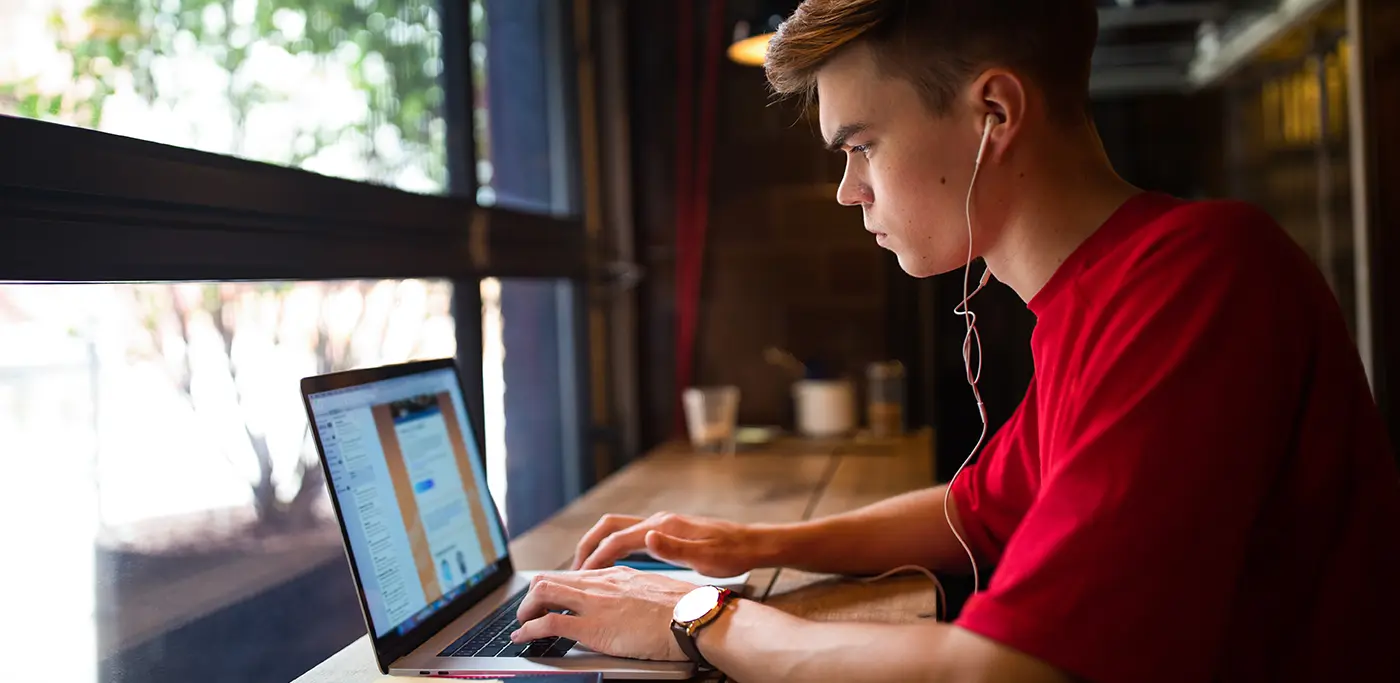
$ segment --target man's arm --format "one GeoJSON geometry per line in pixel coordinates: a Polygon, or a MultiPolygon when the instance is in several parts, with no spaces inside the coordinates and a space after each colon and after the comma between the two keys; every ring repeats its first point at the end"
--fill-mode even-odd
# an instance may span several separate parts
{"type": "Polygon", "coordinates": [[[741,600],[728,607],[729,612],[698,634],[697,643],[704,657],[732,679],[747,681],[801,681],[836,680],[856,682],[927,681],[934,683],[976,683],[1000,681],[1023,683],[1069,683],[1073,678],[1043,662],[954,625],[935,622],[911,625],[824,623],[803,620],[759,603],[741,600]]]}
{"type": "MultiPolygon", "coordinates": [[[[944,499],[949,487],[942,486],[911,492],[849,512],[796,524],[774,526],[770,532],[778,535],[774,565],[822,573],[849,574],[871,574],[910,564],[940,571],[965,572],[970,570],[967,555],[944,516],[944,499]]],[[[947,512],[963,539],[968,539],[960,523],[956,502],[950,498],[947,502],[947,512]]]]}
{"type": "MultiPolygon", "coordinates": [[[[969,570],[968,558],[944,516],[945,485],[901,495],[851,512],[794,524],[736,524],[731,522],[664,513],[645,518],[608,514],[580,540],[573,569],[595,569],[607,567],[628,553],[643,549],[658,557],[715,576],[731,576],[759,567],[792,567],[814,572],[852,574],[878,573],[910,563],[935,570],[958,572],[969,570]]],[[[949,499],[947,512],[954,524],[960,524],[955,500],[949,499]]],[[[960,525],[958,533],[967,538],[960,525]]]]}
{"type": "MultiPolygon", "coordinates": [[[[931,621],[909,625],[811,622],[751,600],[732,601],[717,619],[698,633],[695,641],[704,658],[734,679],[749,681],[805,682],[818,680],[974,683],[1009,680],[1019,683],[1065,683],[1070,678],[1045,663],[958,627],[931,621]]],[[[537,576],[517,614],[523,626],[510,637],[517,643],[555,636],[571,639],[592,650],[616,656],[675,661],[686,659],[669,628],[674,605],[696,586],[667,576],[620,568],[537,576]]]]}

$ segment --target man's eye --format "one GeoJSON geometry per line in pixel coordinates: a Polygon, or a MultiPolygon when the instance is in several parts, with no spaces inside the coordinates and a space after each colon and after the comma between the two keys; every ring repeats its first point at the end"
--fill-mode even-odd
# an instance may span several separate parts
{"type": "Polygon", "coordinates": [[[855,145],[850,148],[852,152],[864,154],[868,154],[870,148],[870,144],[865,144],[861,145],[855,145]]]}

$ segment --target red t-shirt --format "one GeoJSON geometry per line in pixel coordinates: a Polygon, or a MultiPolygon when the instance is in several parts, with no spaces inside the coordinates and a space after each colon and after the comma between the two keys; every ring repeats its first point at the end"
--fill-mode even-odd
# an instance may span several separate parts
{"type": "Polygon", "coordinates": [[[1188,203],[1150,192],[1131,199],[1066,261],[1029,305],[1039,320],[1031,341],[1036,375],[1020,408],[956,482],[953,496],[980,563],[997,567],[987,589],[970,600],[956,624],[1095,683],[1179,683],[1199,681],[1400,681],[1400,474],[1339,306],[1315,265],[1265,213],[1238,202],[1188,203]]]}

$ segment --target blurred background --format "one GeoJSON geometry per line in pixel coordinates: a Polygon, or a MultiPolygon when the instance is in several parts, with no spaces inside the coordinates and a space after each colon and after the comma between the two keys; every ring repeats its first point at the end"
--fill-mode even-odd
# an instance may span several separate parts
{"type": "MultiPolygon", "coordinates": [[[[844,161],[822,149],[813,111],[771,98],[760,67],[765,36],[797,3],[750,0],[0,0],[0,116],[52,125],[29,129],[62,143],[63,155],[31,154],[22,161],[35,172],[114,182],[135,172],[122,156],[83,156],[107,143],[69,128],[134,139],[138,155],[234,169],[231,173],[284,180],[292,195],[328,176],[344,191],[390,192],[406,205],[467,207],[445,229],[463,235],[489,217],[489,256],[446,273],[385,251],[386,268],[304,269],[268,250],[269,268],[222,269],[164,239],[116,230],[116,250],[66,243],[60,228],[6,243],[0,278],[0,529],[7,551],[0,568],[0,642],[15,653],[50,654],[72,665],[57,681],[289,681],[365,632],[295,383],[308,374],[457,354],[469,383],[493,494],[513,536],[525,532],[632,459],[682,435],[678,396],[686,386],[738,386],[740,424],[794,429],[793,358],[813,377],[852,379],[861,392],[869,364],[896,360],[903,369],[904,428],[935,428],[939,476],[948,478],[980,431],[960,359],[959,275],[913,280],[862,231],[859,212],[834,203],[844,161]],[[126,250],[120,262],[196,265],[108,271],[100,264],[126,250]]],[[[1400,4],[1387,0],[1100,0],[1101,37],[1093,72],[1094,116],[1114,163],[1131,183],[1188,198],[1236,197],[1263,205],[1311,255],[1334,289],[1392,426],[1397,335],[1397,200],[1383,191],[1400,163],[1400,92],[1390,77],[1400,43],[1400,4]]],[[[1013,412],[1030,379],[1033,318],[1010,289],[995,284],[977,300],[986,364],[981,386],[995,427],[1013,412]]],[[[176,173],[147,182],[156,200],[195,206],[203,186],[176,173]]],[[[0,182],[7,231],[32,219],[27,196],[0,182]]]]}

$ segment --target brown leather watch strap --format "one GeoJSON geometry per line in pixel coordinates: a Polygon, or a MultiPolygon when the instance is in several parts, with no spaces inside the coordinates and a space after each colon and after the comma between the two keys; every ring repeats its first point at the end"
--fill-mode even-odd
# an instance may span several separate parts
{"type": "Polygon", "coordinates": [[[680,648],[685,655],[703,669],[710,670],[715,669],[704,657],[701,653],[696,642],[695,634],[717,620],[727,605],[738,596],[737,592],[721,588],[717,609],[712,617],[706,621],[693,626],[673,621],[671,623],[671,630],[680,648]]]}
{"type": "Polygon", "coordinates": [[[699,665],[703,669],[713,669],[712,665],[706,660],[700,652],[694,637],[690,635],[687,628],[683,625],[672,621],[671,630],[680,648],[687,658],[699,665]]]}

